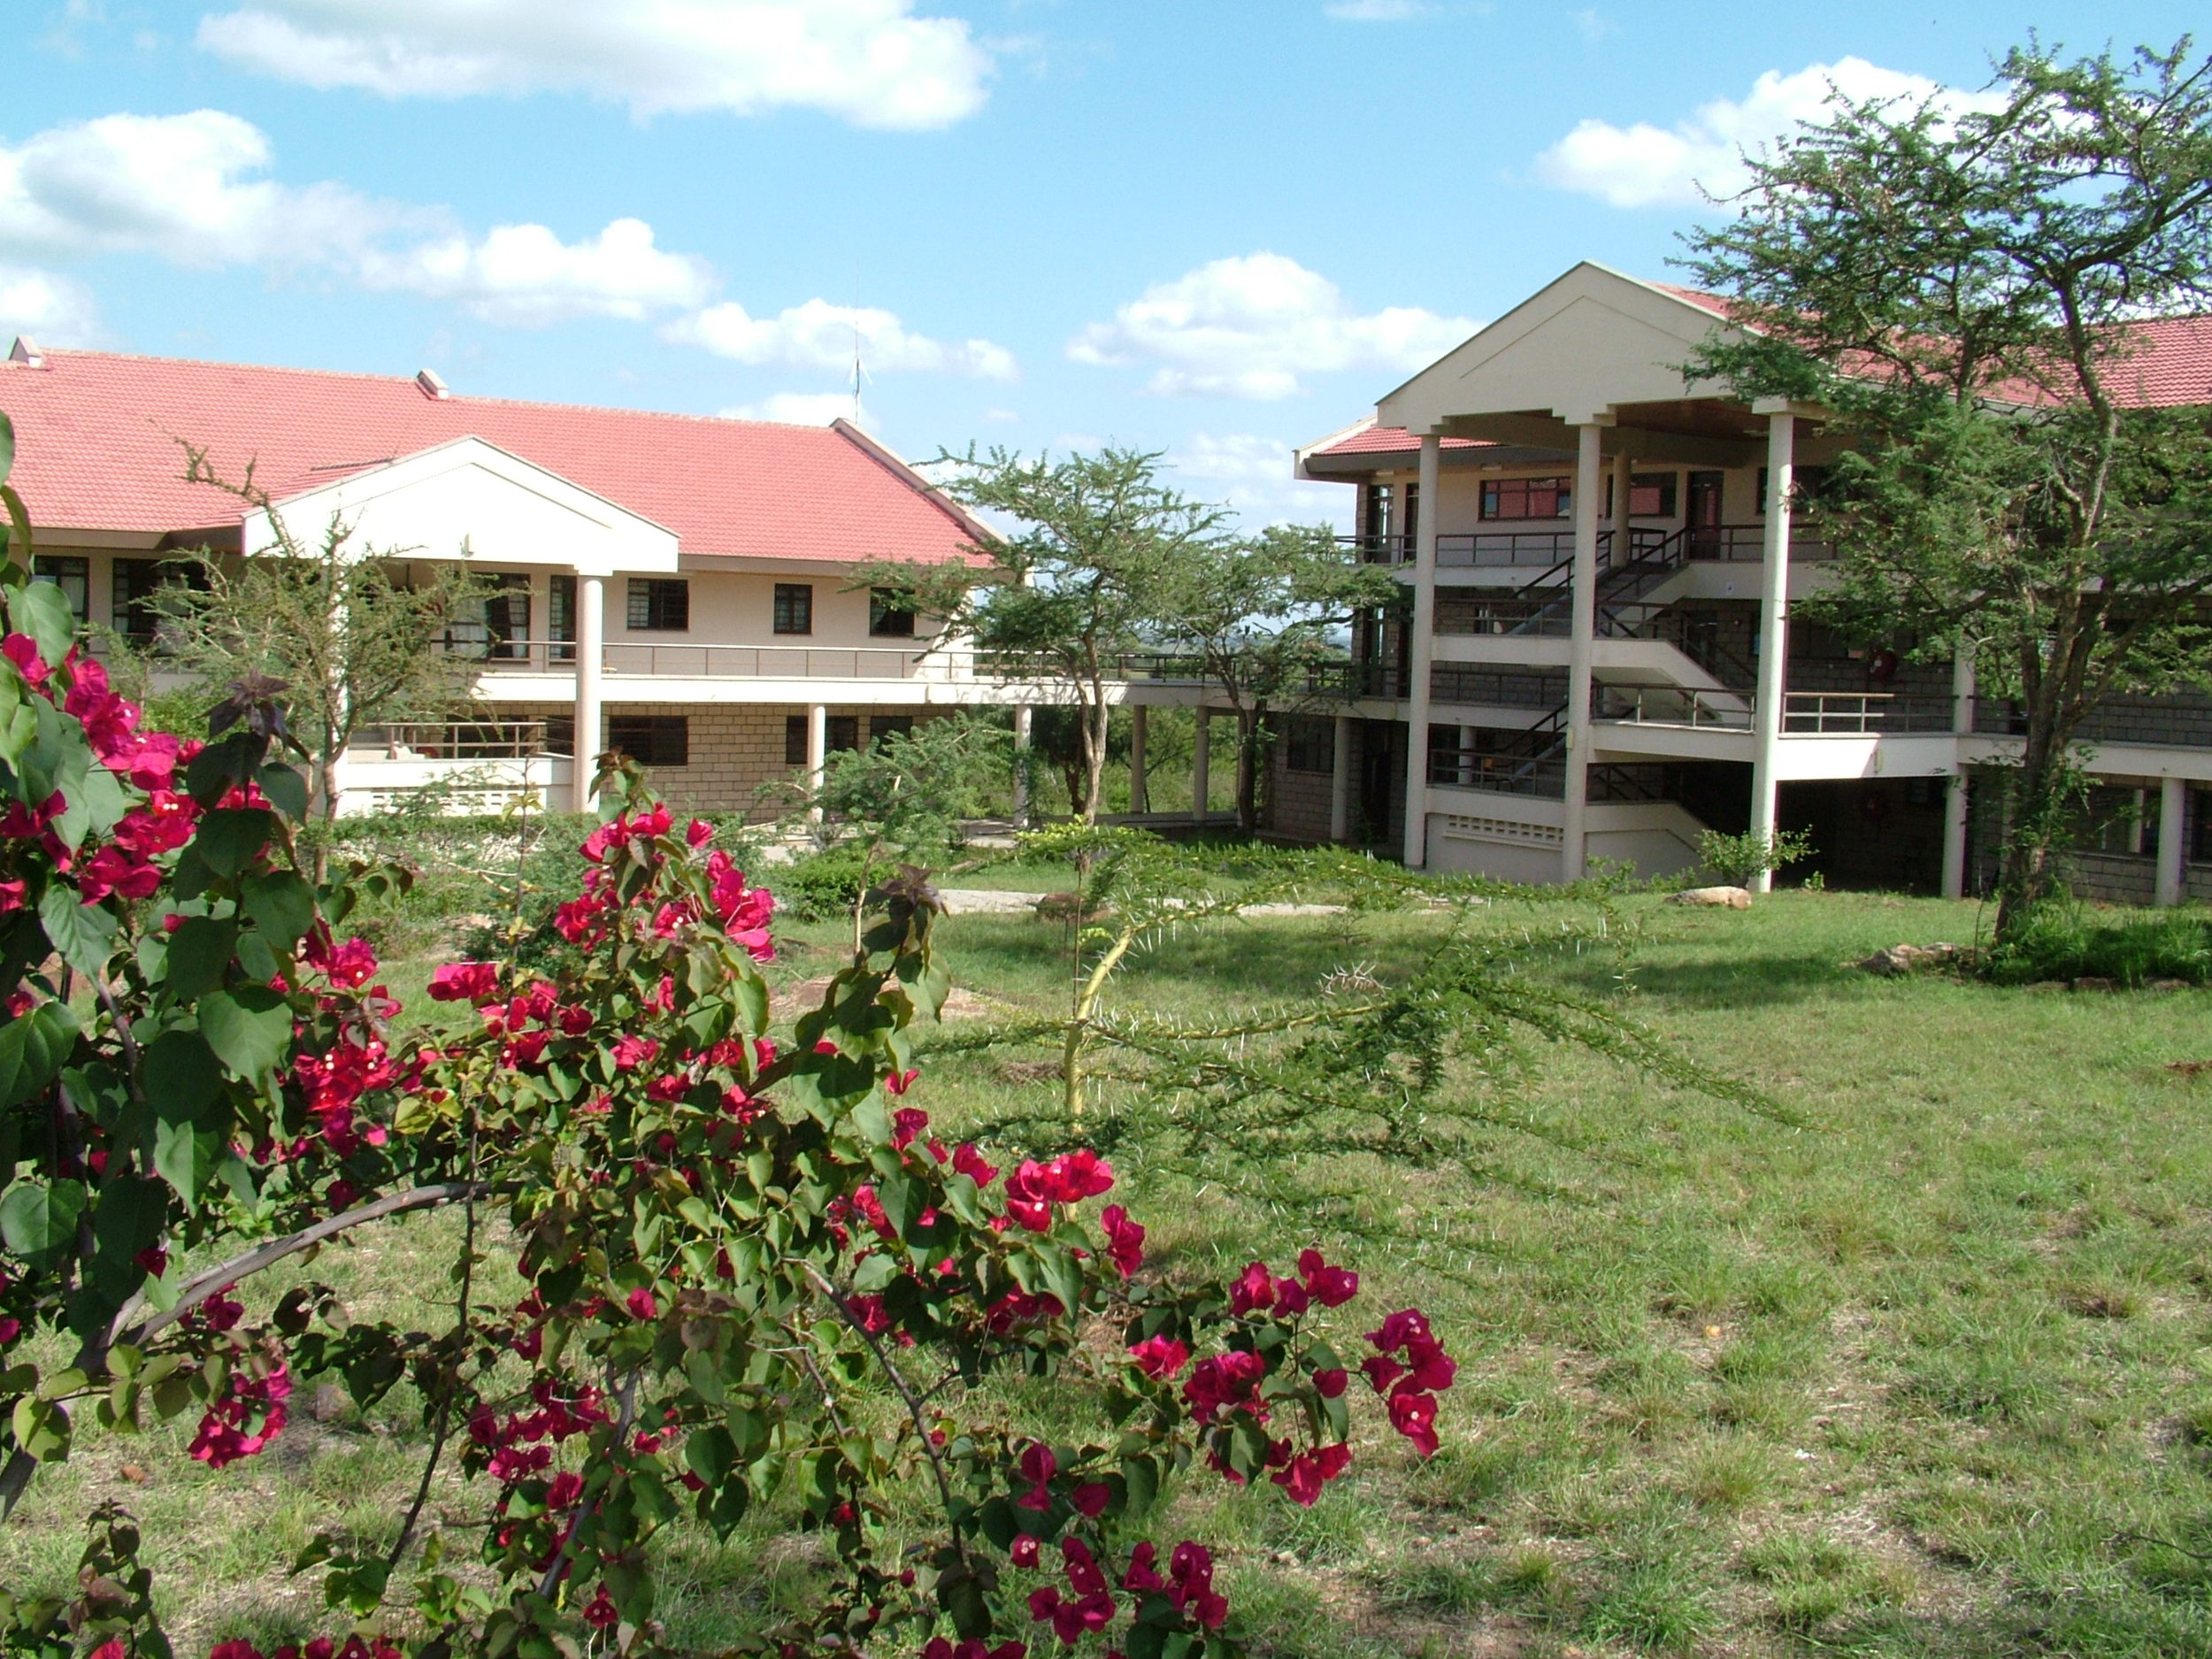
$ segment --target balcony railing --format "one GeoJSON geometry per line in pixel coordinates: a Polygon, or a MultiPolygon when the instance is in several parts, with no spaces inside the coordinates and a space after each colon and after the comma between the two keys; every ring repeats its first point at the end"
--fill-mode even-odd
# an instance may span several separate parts
{"type": "MultiPolygon", "coordinates": [[[[1687,558],[1692,562],[1759,563],[1764,559],[1765,525],[1762,524],[1739,524],[1713,526],[1694,526],[1687,533],[1687,558]]],[[[1791,545],[1791,562],[1823,562],[1834,557],[1833,545],[1821,541],[1800,538],[1793,534],[1791,545]]]]}
{"type": "MultiPolygon", "coordinates": [[[[907,649],[861,647],[773,646],[761,647],[697,643],[620,641],[605,642],[602,654],[603,672],[608,674],[699,679],[826,679],[896,680],[953,677],[955,662],[907,649]]],[[[573,642],[509,640],[490,641],[451,641],[446,649],[479,663],[487,674],[573,672],[578,649],[573,642]]]]}
{"type": "Polygon", "coordinates": [[[1411,562],[1415,555],[1414,537],[1405,534],[1365,534],[1336,537],[1337,544],[1353,551],[1361,563],[1394,565],[1411,562]]]}
{"type": "Polygon", "coordinates": [[[349,741],[347,755],[355,757],[413,758],[468,761],[524,758],[548,754],[548,726],[540,720],[518,722],[427,722],[390,723],[358,727],[349,741]]]}
{"type": "MultiPolygon", "coordinates": [[[[1953,731],[1954,706],[1950,697],[1905,694],[1786,692],[1781,733],[1793,737],[1939,734],[1953,731]]],[[[1676,686],[1611,682],[1594,687],[1593,718],[1609,722],[1747,732],[1754,729],[1753,703],[1747,693],[1676,686]]]]}
{"type": "Polygon", "coordinates": [[[1593,718],[1630,724],[1747,731],[1753,725],[1750,700],[1746,695],[1674,685],[1647,685],[1601,682],[1593,687],[1593,718]]]}

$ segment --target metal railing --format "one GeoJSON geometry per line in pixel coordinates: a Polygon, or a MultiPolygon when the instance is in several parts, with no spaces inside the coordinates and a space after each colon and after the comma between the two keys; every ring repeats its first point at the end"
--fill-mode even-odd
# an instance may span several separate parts
{"type": "Polygon", "coordinates": [[[1473,749],[1434,749],[1430,751],[1428,781],[1435,785],[1553,799],[1563,798],[1566,763],[1563,757],[1540,757],[1473,749]]]}
{"type": "Polygon", "coordinates": [[[1438,534],[1436,561],[1439,568],[1545,567],[1572,558],[1573,532],[1569,531],[1492,531],[1438,534]]]}
{"type": "Polygon", "coordinates": [[[1431,701],[1448,704],[1552,710],[1563,705],[1567,696],[1567,677],[1563,671],[1547,672],[1509,668],[1492,668],[1457,664],[1436,663],[1431,666],[1431,701]]]}
{"type": "Polygon", "coordinates": [[[387,723],[358,728],[349,739],[346,754],[357,757],[477,760],[529,758],[547,754],[548,725],[543,721],[387,723]]]}
{"type": "Polygon", "coordinates": [[[1411,562],[1416,555],[1414,536],[1401,534],[1338,536],[1337,544],[1353,550],[1362,563],[1394,565],[1411,562]]]}
{"type": "Polygon", "coordinates": [[[1743,731],[1753,729],[1751,701],[1743,694],[1673,685],[1600,682],[1593,687],[1593,719],[1631,724],[1743,731]]]}
{"type": "Polygon", "coordinates": [[[1948,733],[1954,730],[1954,700],[1947,695],[1879,693],[1829,693],[1785,692],[1782,729],[1785,735],[1868,735],[1915,733],[1948,733]]]}
{"type": "MultiPolygon", "coordinates": [[[[1690,562],[1761,563],[1764,558],[1765,526],[1762,523],[1694,526],[1686,531],[1690,562]]],[[[1818,562],[1834,558],[1833,545],[1822,541],[1799,538],[1793,534],[1790,553],[1792,562],[1818,562]]]]}
{"type": "MultiPolygon", "coordinates": [[[[905,680],[927,672],[924,654],[910,650],[868,647],[753,646],[616,641],[603,644],[601,661],[605,673],[682,678],[905,680]]],[[[485,641],[451,639],[442,642],[448,651],[480,664],[486,673],[573,672],[578,649],[573,642],[511,640],[485,641]]]]}
{"type": "MultiPolygon", "coordinates": [[[[2080,741],[2098,744],[2122,744],[2195,749],[2212,748],[2212,702],[2200,695],[2192,697],[2114,697],[2099,701],[2074,735],[2080,741]]],[[[1976,698],[1971,729],[1979,735],[2025,736],[2025,712],[2016,703],[1999,698],[1976,698]]]]}

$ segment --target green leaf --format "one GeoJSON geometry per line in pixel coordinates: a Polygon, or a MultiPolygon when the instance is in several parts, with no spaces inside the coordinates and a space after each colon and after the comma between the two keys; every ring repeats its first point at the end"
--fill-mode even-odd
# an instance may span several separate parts
{"type": "Polygon", "coordinates": [[[104,1325],[143,1280],[146,1271],[134,1258],[160,1240],[169,1212],[169,1197],[160,1183],[137,1176],[111,1179],[100,1191],[95,1214],[96,1251],[92,1278],[107,1305],[99,1322],[104,1325]]]}
{"type": "Polygon", "coordinates": [[[56,583],[35,581],[9,591],[7,607],[12,630],[30,635],[38,646],[42,657],[50,663],[59,664],[74,642],[77,623],[68,601],[56,583]]]}
{"type": "Polygon", "coordinates": [[[73,1048],[79,1031],[78,1022],[65,1002],[49,1002],[0,1027],[0,1108],[10,1107],[47,1087],[58,1075],[73,1048]]]}
{"type": "Polygon", "coordinates": [[[89,977],[98,978],[106,963],[120,920],[102,905],[81,902],[75,889],[56,881],[49,886],[40,898],[39,915],[49,940],[69,964],[89,977]]]}
{"type": "Polygon", "coordinates": [[[186,918],[168,938],[165,986],[171,997],[180,1002],[192,1002],[220,986],[235,951],[237,930],[236,921],[200,917],[186,918]]]}
{"type": "Polygon", "coordinates": [[[12,421],[4,411],[0,411],[0,482],[4,482],[12,472],[14,462],[16,444],[12,421]]]}
{"type": "Polygon", "coordinates": [[[0,504],[4,504],[8,523],[7,528],[0,533],[0,544],[7,547],[14,554],[14,561],[27,572],[33,557],[35,545],[32,527],[27,511],[19,493],[11,486],[0,483],[0,504]]]}
{"type": "Polygon", "coordinates": [[[287,999],[264,986],[242,986],[234,990],[211,992],[199,1001],[200,1028],[210,1047],[232,1075],[249,1081],[260,1079],[276,1067],[289,1049],[293,1031],[293,1012],[287,999]]]}
{"type": "Polygon", "coordinates": [[[15,1405],[12,1425],[18,1446],[32,1457],[42,1463],[66,1456],[71,1426],[66,1410],[58,1404],[26,1395],[15,1405]]]}
{"type": "Polygon", "coordinates": [[[273,762],[261,767],[257,777],[263,794],[285,815],[296,820],[304,820],[307,815],[309,793],[306,779],[297,770],[288,765],[273,762]]]}
{"type": "Polygon", "coordinates": [[[19,1181],[0,1201],[0,1239],[35,1270],[46,1269],[74,1248],[78,1224],[87,1196],[81,1182],[64,1179],[49,1184],[35,1180],[19,1181]]]}
{"type": "Polygon", "coordinates": [[[88,766],[67,791],[67,806],[55,821],[55,830],[65,845],[81,846],[88,835],[104,835],[127,813],[131,803],[118,777],[104,765],[88,766]]]}
{"type": "Polygon", "coordinates": [[[221,1133],[197,1128],[191,1124],[160,1121],[155,1124],[153,1168],[189,1209],[196,1206],[197,1199],[217,1174],[224,1157],[227,1141],[221,1133]]]}
{"type": "Polygon", "coordinates": [[[242,899],[246,912],[264,932],[281,941],[286,950],[290,951],[317,919],[313,892],[303,878],[288,871],[264,875],[248,876],[242,884],[242,899]]]}
{"type": "Polygon", "coordinates": [[[227,1102],[219,1112],[216,1110],[222,1087],[221,1066],[202,1032],[175,1029],[163,1033],[146,1048],[142,1065],[141,1087],[157,1120],[196,1124],[203,1127],[227,1127],[230,1119],[227,1102]]]}
{"type": "Polygon", "coordinates": [[[218,876],[235,877],[251,864],[275,829],[275,816],[265,809],[224,809],[206,813],[190,846],[205,865],[218,876]]]}

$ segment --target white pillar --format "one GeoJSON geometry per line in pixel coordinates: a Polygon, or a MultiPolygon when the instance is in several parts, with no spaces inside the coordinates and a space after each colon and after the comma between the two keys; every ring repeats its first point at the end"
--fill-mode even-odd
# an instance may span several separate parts
{"type": "Polygon", "coordinates": [[[1330,840],[1341,844],[1349,839],[1350,820],[1352,746],[1354,722],[1348,714],[1334,717],[1331,806],[1330,840]]]}
{"type": "Polygon", "coordinates": [[[1433,636],[1437,538],[1440,518],[1440,434],[1428,433],[1420,438],[1416,535],[1411,573],[1414,602],[1406,699],[1407,751],[1403,863],[1411,869],[1425,865],[1428,806],[1428,736],[1433,636]]]}
{"type": "Polygon", "coordinates": [[[1210,790],[1210,712],[1202,704],[1195,707],[1192,780],[1192,818],[1194,822],[1202,822],[1206,819],[1210,790]]]}
{"type": "Polygon", "coordinates": [[[1562,880],[1578,880],[1586,871],[1587,773],[1591,740],[1591,679],[1595,634],[1595,595],[1601,455],[1602,425],[1594,419],[1578,424],[1578,466],[1573,488],[1573,555],[1571,570],[1569,692],[1562,849],[1562,880]]]}
{"type": "MultiPolygon", "coordinates": [[[[1751,830],[1771,838],[1776,831],[1778,793],[1777,771],[1786,682],[1787,641],[1787,589],[1795,415],[1786,411],[1769,413],[1768,478],[1761,607],[1758,617],[1759,645],[1758,680],[1754,706],[1755,752],[1751,830]]],[[[1771,872],[1763,872],[1754,879],[1753,891],[1763,893],[1771,889],[1771,872]]]]}
{"type": "Polygon", "coordinates": [[[577,580],[575,699],[573,716],[572,805],[578,813],[595,810],[594,783],[602,747],[605,577],[579,572],[577,580]]]}
{"type": "Polygon", "coordinates": [[[2184,893],[2186,851],[2185,831],[2186,783],[2182,778],[2170,776],[2162,780],[2154,904],[2164,909],[2181,903],[2184,893]]]}
{"type": "Polygon", "coordinates": [[[1148,707],[1141,703],[1131,707],[1132,727],[1131,731],[1129,810],[1132,814],[1148,813],[1148,787],[1147,770],[1148,707]]]}
{"type": "MultiPolygon", "coordinates": [[[[824,783],[826,749],[826,706],[823,704],[809,705],[807,715],[807,740],[806,755],[807,787],[810,793],[818,794],[824,783]]],[[[823,816],[818,803],[810,807],[808,816],[810,822],[819,824],[823,816]]]]}
{"type": "MultiPolygon", "coordinates": [[[[1942,893],[1945,899],[1963,899],[1967,886],[1969,772],[1962,758],[1954,775],[1947,781],[1942,859],[1942,893]]],[[[1961,740],[1972,732],[1975,690],[1975,662],[1973,643],[1962,640],[1955,656],[1953,680],[1953,732],[1961,740]]]]}
{"type": "Polygon", "coordinates": [[[1630,503],[1633,464],[1631,457],[1624,452],[1615,457],[1612,468],[1614,509],[1610,520],[1614,536],[1611,552],[1612,563],[1618,565],[1629,557],[1632,516],[1630,503]]]}
{"type": "Polygon", "coordinates": [[[1013,826],[1019,830],[1028,827],[1029,804],[1026,763],[1031,743],[1033,712],[1028,705],[1016,705],[1012,711],[1012,734],[1014,756],[1012,813],[1013,826]]]}

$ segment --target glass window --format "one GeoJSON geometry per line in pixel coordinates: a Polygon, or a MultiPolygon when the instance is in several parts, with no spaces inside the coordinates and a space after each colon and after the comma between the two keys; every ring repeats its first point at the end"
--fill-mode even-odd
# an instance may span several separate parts
{"type": "Polygon", "coordinates": [[[89,578],[88,559],[81,557],[63,557],[39,555],[35,557],[33,581],[58,587],[64,595],[76,620],[81,624],[88,619],[89,578]]]}
{"type": "Polygon", "coordinates": [[[1676,515],[1678,502],[1678,474],[1671,472],[1663,473],[1632,474],[1630,487],[1630,511],[1632,517],[1654,517],[1669,518],[1676,515]]]}
{"type": "Polygon", "coordinates": [[[915,633],[916,613],[899,595],[881,588],[872,588],[870,595],[870,634],[874,636],[911,638],[915,633]]]}
{"type": "Polygon", "coordinates": [[[869,718],[871,745],[879,747],[886,738],[893,734],[910,739],[914,726],[914,717],[910,714],[877,715],[869,718]]]}
{"type": "Polygon", "coordinates": [[[859,726],[857,715],[832,715],[827,718],[826,750],[829,752],[856,750],[859,748],[859,726]]]}
{"type": "Polygon", "coordinates": [[[811,584],[778,583],[774,585],[772,630],[776,634],[811,634],[811,584]]]}
{"type": "Polygon", "coordinates": [[[575,658],[574,646],[577,623],[577,579],[574,575],[556,573],[549,578],[548,638],[550,642],[549,661],[558,663],[572,663],[575,658]]]}
{"type": "Polygon", "coordinates": [[[1485,520],[1555,519],[1569,518],[1571,513],[1571,479],[1564,475],[1541,478],[1485,480],[1482,488],[1480,516],[1485,520]]]}
{"type": "Polygon", "coordinates": [[[1327,774],[1334,771],[1334,722],[1331,718],[1311,716],[1285,716],[1280,726],[1287,770],[1294,772],[1327,774]]]}
{"type": "Polygon", "coordinates": [[[648,767],[683,767],[687,765],[687,717],[681,716],[644,715],[614,715],[609,718],[609,747],[648,767]]]}
{"type": "Polygon", "coordinates": [[[487,658],[497,661],[524,661],[529,657],[531,634],[531,608],[530,577],[522,572],[500,572],[488,576],[490,589],[484,601],[484,619],[488,645],[487,658]]]}
{"type": "Polygon", "coordinates": [[[687,632],[688,628],[688,582],[680,579],[632,579],[628,582],[627,626],[634,632],[687,632]]]}
{"type": "Polygon", "coordinates": [[[808,716],[804,714],[787,715],[784,739],[784,763],[789,766],[805,766],[808,757],[808,716]]]}
{"type": "Polygon", "coordinates": [[[165,649],[177,624],[165,613],[158,598],[164,590],[180,587],[204,592],[208,585],[205,568],[195,559],[116,558],[111,562],[111,628],[140,645],[165,649]]]}

